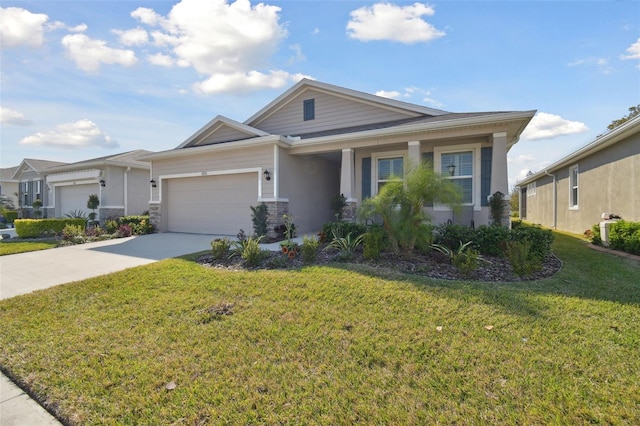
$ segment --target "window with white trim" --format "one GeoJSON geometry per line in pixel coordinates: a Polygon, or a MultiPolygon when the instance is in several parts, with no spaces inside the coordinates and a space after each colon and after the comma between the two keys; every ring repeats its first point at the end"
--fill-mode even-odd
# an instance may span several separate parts
{"type": "Polygon", "coordinates": [[[461,188],[462,192],[462,204],[473,204],[473,186],[474,164],[473,151],[464,151],[462,152],[456,152],[442,153],[440,160],[440,172],[443,177],[451,180],[461,188]]]}
{"type": "Polygon", "coordinates": [[[29,183],[25,181],[22,186],[23,186],[23,191],[22,189],[23,197],[23,206],[28,206],[29,204],[29,183]]]}
{"type": "Polygon", "coordinates": [[[526,195],[529,197],[530,196],[535,196],[536,194],[536,182],[532,182],[527,185],[526,195]]]}
{"type": "Polygon", "coordinates": [[[36,183],[35,195],[35,199],[38,199],[42,200],[41,189],[41,184],[42,182],[38,180],[38,181],[34,182],[36,183]]]}
{"type": "Polygon", "coordinates": [[[403,179],[404,175],[404,157],[394,157],[392,158],[381,158],[377,159],[376,193],[378,193],[380,190],[386,183],[395,179],[403,179]]]}
{"type": "Polygon", "coordinates": [[[579,183],[579,172],[578,165],[569,168],[570,186],[570,207],[576,209],[578,208],[579,194],[578,195],[579,183]]]}

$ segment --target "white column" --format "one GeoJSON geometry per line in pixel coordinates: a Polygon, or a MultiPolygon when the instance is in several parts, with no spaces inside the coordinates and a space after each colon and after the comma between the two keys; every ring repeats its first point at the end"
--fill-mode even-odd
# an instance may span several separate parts
{"type": "Polygon", "coordinates": [[[506,195],[509,195],[508,181],[507,158],[507,132],[501,132],[492,134],[493,143],[492,156],[492,163],[491,184],[490,195],[491,195],[498,191],[506,195]]]}
{"type": "Polygon", "coordinates": [[[421,154],[420,150],[421,146],[420,141],[408,141],[408,159],[409,165],[414,166],[420,164],[421,160],[421,154]]]}
{"type": "Polygon", "coordinates": [[[353,149],[348,148],[342,150],[341,174],[340,181],[340,193],[343,194],[347,201],[354,201],[353,196],[355,192],[355,154],[353,149]]]}

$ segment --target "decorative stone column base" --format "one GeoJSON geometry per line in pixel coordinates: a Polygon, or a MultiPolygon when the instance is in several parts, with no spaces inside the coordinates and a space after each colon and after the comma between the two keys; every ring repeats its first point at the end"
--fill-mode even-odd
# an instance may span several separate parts
{"type": "Polygon", "coordinates": [[[496,225],[503,226],[509,228],[510,228],[511,224],[511,215],[510,217],[511,212],[509,200],[504,200],[502,206],[502,213],[500,219],[500,221],[497,225],[490,216],[491,225],[496,225]]]}
{"type": "Polygon", "coordinates": [[[154,203],[149,205],[149,214],[150,218],[149,220],[150,222],[153,226],[156,231],[160,230],[161,220],[161,205],[159,204],[154,203]]]}
{"type": "Polygon", "coordinates": [[[357,218],[356,213],[357,215],[357,209],[358,205],[357,201],[347,201],[346,205],[343,209],[343,221],[348,222],[355,222],[357,218]]]}
{"type": "Polygon", "coordinates": [[[282,216],[288,213],[288,201],[270,201],[268,202],[264,202],[266,205],[268,210],[267,217],[267,238],[276,238],[277,234],[274,228],[282,224],[282,216]]]}

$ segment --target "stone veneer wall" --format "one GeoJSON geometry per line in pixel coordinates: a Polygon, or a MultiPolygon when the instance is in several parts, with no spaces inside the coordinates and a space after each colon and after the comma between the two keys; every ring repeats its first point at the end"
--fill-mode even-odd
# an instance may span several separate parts
{"type": "Polygon", "coordinates": [[[161,219],[161,205],[159,204],[150,204],[149,206],[149,210],[150,222],[153,226],[156,231],[160,229],[161,219]]]}
{"type": "Polygon", "coordinates": [[[350,222],[355,222],[356,220],[356,216],[357,212],[358,204],[357,202],[347,202],[346,206],[343,209],[342,213],[343,217],[343,221],[350,222]]]}
{"type": "Polygon", "coordinates": [[[276,232],[275,232],[274,228],[282,224],[282,216],[288,213],[288,202],[275,201],[273,202],[264,202],[267,206],[268,211],[267,218],[267,237],[272,238],[278,237],[276,232]]]}
{"type": "Polygon", "coordinates": [[[124,215],[124,208],[99,208],[97,213],[101,224],[104,224],[107,219],[111,219],[120,217],[124,215]]]}

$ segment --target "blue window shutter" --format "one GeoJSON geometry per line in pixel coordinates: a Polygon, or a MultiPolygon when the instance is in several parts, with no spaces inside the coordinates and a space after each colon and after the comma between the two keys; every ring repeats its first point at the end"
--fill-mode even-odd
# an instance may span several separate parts
{"type": "Polygon", "coordinates": [[[481,181],[481,206],[488,206],[488,196],[490,195],[491,187],[492,159],[492,147],[482,147],[481,150],[481,173],[480,177],[481,181]]]}
{"type": "Polygon", "coordinates": [[[367,157],[362,159],[362,199],[371,198],[371,157],[367,157]]]}
{"type": "MultiPolygon", "coordinates": [[[[426,152],[422,154],[422,159],[423,163],[428,163],[433,169],[434,165],[434,153],[432,152],[426,152]]],[[[428,202],[424,205],[427,207],[433,207],[433,202],[428,202]]]]}

